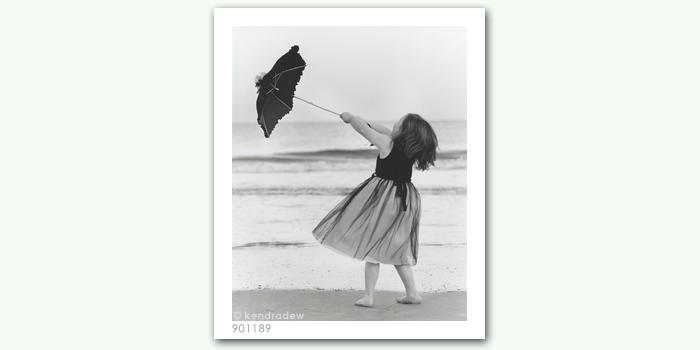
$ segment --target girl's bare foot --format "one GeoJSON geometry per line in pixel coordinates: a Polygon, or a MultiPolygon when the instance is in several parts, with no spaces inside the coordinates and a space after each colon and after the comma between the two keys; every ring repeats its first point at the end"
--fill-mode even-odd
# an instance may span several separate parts
{"type": "Polygon", "coordinates": [[[403,304],[420,304],[422,300],[422,299],[419,295],[411,296],[407,296],[409,295],[402,297],[396,299],[397,302],[403,304]]]}
{"type": "Polygon", "coordinates": [[[356,306],[367,307],[372,307],[373,305],[373,301],[370,299],[366,297],[364,297],[356,302],[355,304],[356,306]]]}

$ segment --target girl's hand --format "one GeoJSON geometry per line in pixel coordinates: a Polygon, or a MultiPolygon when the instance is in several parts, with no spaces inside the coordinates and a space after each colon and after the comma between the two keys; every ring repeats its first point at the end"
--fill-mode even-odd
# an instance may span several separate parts
{"type": "Polygon", "coordinates": [[[348,112],[344,112],[340,114],[340,117],[346,124],[350,122],[350,118],[354,116],[350,113],[348,112]]]}

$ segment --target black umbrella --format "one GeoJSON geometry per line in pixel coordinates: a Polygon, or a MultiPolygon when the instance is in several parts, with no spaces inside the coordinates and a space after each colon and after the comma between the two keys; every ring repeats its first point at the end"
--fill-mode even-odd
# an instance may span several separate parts
{"type": "Polygon", "coordinates": [[[337,113],[316,105],[310,102],[294,96],[296,86],[299,82],[306,64],[298,52],[299,48],[296,44],[287,53],[280,57],[269,72],[256,78],[256,86],[258,89],[258,97],[256,103],[258,118],[258,123],[263,130],[266,138],[268,138],[279,120],[291,111],[293,107],[293,97],[337,115],[337,113]]]}

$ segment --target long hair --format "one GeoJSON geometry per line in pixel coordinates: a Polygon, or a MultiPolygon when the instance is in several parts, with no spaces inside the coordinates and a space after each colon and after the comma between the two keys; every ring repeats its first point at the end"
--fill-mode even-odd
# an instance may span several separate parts
{"type": "Polygon", "coordinates": [[[418,114],[408,113],[404,119],[398,134],[394,138],[394,144],[403,150],[404,154],[410,159],[414,160],[417,169],[423,171],[434,165],[436,158],[436,150],[438,147],[438,141],[437,137],[429,123],[418,114]]]}

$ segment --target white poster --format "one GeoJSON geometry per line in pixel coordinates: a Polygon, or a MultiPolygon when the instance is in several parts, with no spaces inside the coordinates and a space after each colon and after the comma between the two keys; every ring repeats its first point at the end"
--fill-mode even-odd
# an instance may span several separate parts
{"type": "Polygon", "coordinates": [[[461,8],[417,9],[245,9],[216,9],[214,13],[214,314],[214,338],[220,339],[485,339],[485,10],[461,8]]]}

